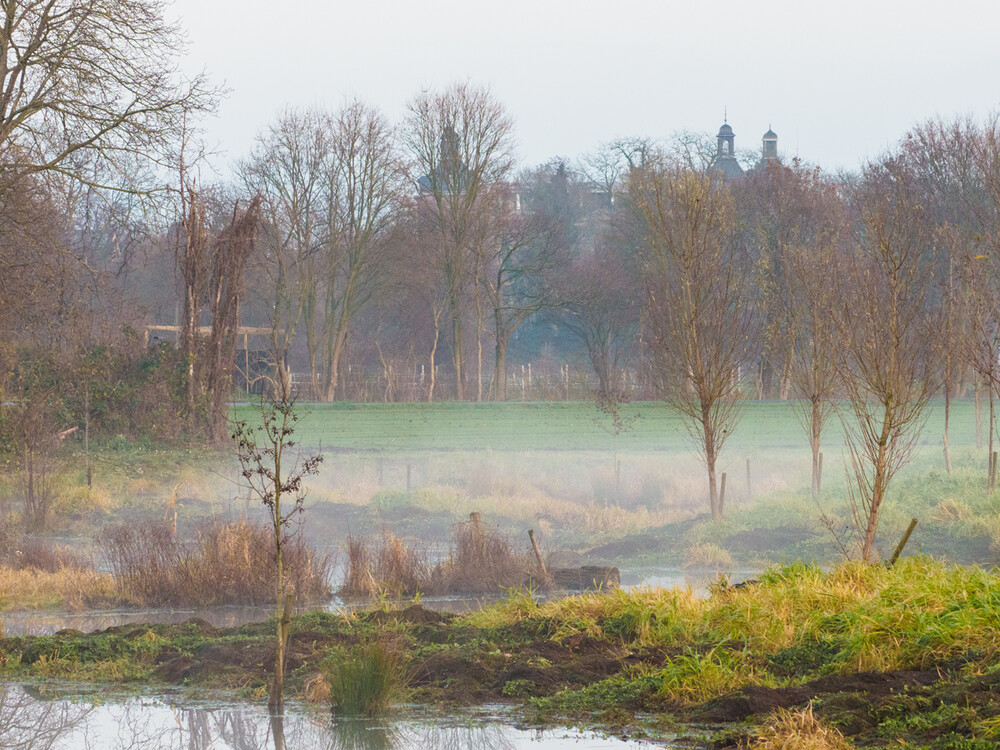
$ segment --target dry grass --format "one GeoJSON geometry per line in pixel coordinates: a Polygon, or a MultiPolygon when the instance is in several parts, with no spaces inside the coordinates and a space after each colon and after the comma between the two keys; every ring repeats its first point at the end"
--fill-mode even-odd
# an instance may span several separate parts
{"type": "MultiPolygon", "coordinates": [[[[199,527],[192,543],[177,539],[170,522],[125,523],[107,527],[96,540],[102,556],[110,569],[123,599],[149,606],[165,606],[233,604],[259,605],[275,601],[274,541],[271,530],[267,526],[246,521],[228,522],[210,518],[199,527]]],[[[327,556],[314,554],[298,536],[286,542],[283,549],[285,575],[300,601],[316,601],[329,597],[328,572],[330,562],[327,556]]]]}
{"type": "Polygon", "coordinates": [[[64,568],[56,572],[48,572],[30,568],[14,569],[3,565],[0,569],[0,611],[13,610],[58,609],[77,611],[92,608],[118,606],[123,603],[113,579],[110,575],[88,569],[64,568]]]}
{"type": "Polygon", "coordinates": [[[430,570],[426,555],[410,547],[401,539],[390,532],[383,531],[380,537],[371,541],[350,536],[347,541],[347,569],[345,581],[339,592],[346,596],[374,596],[382,592],[389,592],[399,596],[412,595],[428,588],[430,580],[430,570]]]}
{"type": "Polygon", "coordinates": [[[685,553],[684,569],[708,569],[719,571],[730,569],[734,566],[734,560],[731,553],[710,542],[706,542],[690,546],[685,553]]]}
{"type": "Polygon", "coordinates": [[[431,569],[427,553],[407,545],[405,541],[386,531],[373,540],[350,537],[347,543],[347,573],[340,593],[347,596],[373,596],[383,593],[406,597],[417,593],[492,593],[504,588],[519,587],[528,579],[533,563],[527,550],[517,552],[508,536],[485,524],[460,523],[455,526],[449,557],[431,569]]]}
{"type": "Polygon", "coordinates": [[[453,537],[453,546],[450,558],[434,570],[434,590],[444,593],[491,593],[503,588],[521,587],[527,579],[533,565],[527,550],[519,551],[515,549],[509,537],[489,525],[461,523],[456,525],[453,537]]]}
{"type": "Polygon", "coordinates": [[[933,520],[944,523],[969,520],[973,514],[971,509],[967,504],[948,498],[939,503],[935,509],[931,517],[933,520]]]}
{"type": "Polygon", "coordinates": [[[849,750],[852,746],[837,729],[823,724],[813,714],[812,704],[802,709],[794,710],[778,709],[767,724],[763,726],[762,736],[750,744],[751,750],[849,750]]]}

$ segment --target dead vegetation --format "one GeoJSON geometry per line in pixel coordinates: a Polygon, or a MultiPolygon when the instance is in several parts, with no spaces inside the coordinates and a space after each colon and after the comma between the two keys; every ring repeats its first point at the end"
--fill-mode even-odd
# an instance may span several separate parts
{"type": "MultiPolygon", "coordinates": [[[[168,521],[142,523],[126,522],[107,527],[96,539],[102,559],[111,571],[122,599],[147,606],[236,604],[259,605],[272,602],[274,597],[274,538],[266,526],[244,520],[233,522],[210,519],[199,527],[192,542],[179,539],[168,521]]],[[[317,555],[298,537],[293,537],[284,548],[286,576],[302,601],[317,601],[329,597],[328,573],[331,561],[327,555],[317,555]]]]}
{"type": "Polygon", "coordinates": [[[489,525],[484,525],[474,512],[471,522],[455,524],[449,556],[432,566],[427,552],[411,546],[390,532],[385,531],[376,539],[349,538],[347,545],[347,573],[340,594],[347,596],[372,596],[384,593],[406,596],[422,593],[435,594],[454,593],[477,594],[522,586],[533,576],[538,576],[528,550],[517,550],[508,535],[489,525]]]}

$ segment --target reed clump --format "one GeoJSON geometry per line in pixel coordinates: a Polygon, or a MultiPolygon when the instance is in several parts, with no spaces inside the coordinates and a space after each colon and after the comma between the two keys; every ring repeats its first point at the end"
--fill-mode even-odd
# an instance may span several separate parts
{"type": "MultiPolygon", "coordinates": [[[[233,522],[210,519],[199,525],[192,540],[179,539],[170,522],[122,523],[107,527],[97,538],[97,546],[123,599],[145,606],[206,606],[222,604],[260,605],[273,602],[275,596],[274,543],[270,527],[244,520],[233,522]]],[[[300,601],[316,601],[328,598],[331,592],[328,582],[330,562],[328,556],[316,554],[298,536],[284,542],[285,578],[293,585],[300,601]]]]}
{"type": "Polygon", "coordinates": [[[383,531],[379,537],[371,540],[348,536],[346,551],[347,555],[347,568],[344,583],[339,591],[346,596],[374,596],[382,592],[390,592],[400,596],[411,596],[428,588],[430,581],[430,567],[425,554],[390,532],[383,531]]]}
{"type": "Polygon", "coordinates": [[[391,533],[385,531],[376,539],[349,538],[347,544],[347,572],[340,593],[346,596],[373,596],[383,593],[406,596],[422,593],[435,594],[458,593],[493,593],[503,589],[520,587],[530,578],[533,562],[527,550],[516,550],[509,537],[496,529],[478,522],[457,524],[453,533],[450,552],[446,558],[432,567],[427,553],[413,546],[391,533]]]}
{"type": "Polygon", "coordinates": [[[327,662],[326,679],[329,686],[329,698],[332,711],[336,717],[376,717],[384,715],[404,690],[406,684],[405,663],[400,653],[382,641],[375,641],[360,646],[348,653],[335,655],[327,662]]]}

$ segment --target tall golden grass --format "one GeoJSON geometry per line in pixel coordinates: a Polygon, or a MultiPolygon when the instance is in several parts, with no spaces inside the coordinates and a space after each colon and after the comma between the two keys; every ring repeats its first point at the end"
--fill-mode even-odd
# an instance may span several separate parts
{"type": "Polygon", "coordinates": [[[64,568],[54,572],[40,571],[33,568],[15,568],[0,565],[0,610],[62,609],[75,611],[103,607],[117,606],[123,603],[113,579],[110,575],[89,569],[73,568],[64,568]]]}
{"type": "Polygon", "coordinates": [[[383,592],[398,595],[412,595],[416,593],[488,593],[522,585],[528,580],[532,565],[528,552],[516,550],[508,536],[486,524],[456,524],[453,534],[451,550],[448,557],[432,567],[426,552],[415,548],[386,530],[376,539],[349,538],[347,544],[347,571],[341,593],[347,596],[373,596],[383,592]]]}
{"type": "MultiPolygon", "coordinates": [[[[111,571],[122,599],[148,606],[207,606],[221,604],[260,605],[275,601],[275,545],[270,527],[244,520],[230,523],[211,518],[198,528],[193,541],[186,542],[177,538],[169,522],[125,523],[107,527],[97,539],[101,556],[111,571]]],[[[294,537],[284,545],[285,579],[293,585],[299,601],[318,601],[329,597],[331,590],[328,583],[329,556],[314,553],[300,537],[294,537]]]]}

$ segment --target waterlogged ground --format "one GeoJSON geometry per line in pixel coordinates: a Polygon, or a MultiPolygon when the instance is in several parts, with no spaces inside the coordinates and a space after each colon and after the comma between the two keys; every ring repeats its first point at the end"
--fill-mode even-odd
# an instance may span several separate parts
{"type": "MultiPolygon", "coordinates": [[[[179,693],[105,699],[100,693],[81,693],[79,685],[12,683],[0,686],[0,747],[21,750],[91,750],[261,750],[274,747],[275,724],[262,707],[238,703],[198,702],[187,700],[179,693]]],[[[587,731],[523,728],[504,723],[501,707],[457,714],[438,714],[414,710],[402,711],[389,719],[374,721],[356,719],[333,722],[327,713],[305,706],[291,705],[280,727],[287,748],[374,750],[514,750],[525,747],[534,750],[599,750],[638,750],[651,747],[651,743],[620,739],[587,731]]],[[[657,743],[657,747],[669,747],[670,743],[657,743]]]]}
{"type": "MultiPolygon", "coordinates": [[[[0,614],[0,632],[9,636],[32,635],[41,636],[50,635],[64,629],[78,630],[86,633],[134,624],[180,624],[192,618],[200,619],[217,628],[231,628],[264,620],[275,614],[272,607],[219,606],[210,608],[177,610],[165,609],[139,609],[72,612],[7,612],[0,614]]],[[[689,587],[700,595],[706,595],[710,584],[718,580],[719,574],[713,570],[689,570],[654,568],[643,568],[621,573],[621,588],[626,591],[646,587],[689,587]]],[[[478,609],[506,598],[507,594],[502,592],[494,596],[424,596],[419,601],[422,607],[431,611],[459,614],[478,609]]],[[[307,608],[335,612],[372,609],[382,603],[368,599],[346,599],[335,597],[324,606],[307,608]]],[[[731,584],[754,578],[761,571],[752,569],[740,569],[726,574],[731,584]]],[[[539,601],[545,601],[547,597],[540,592],[534,597],[539,601]]],[[[390,603],[406,606],[410,601],[390,603]]]]}

